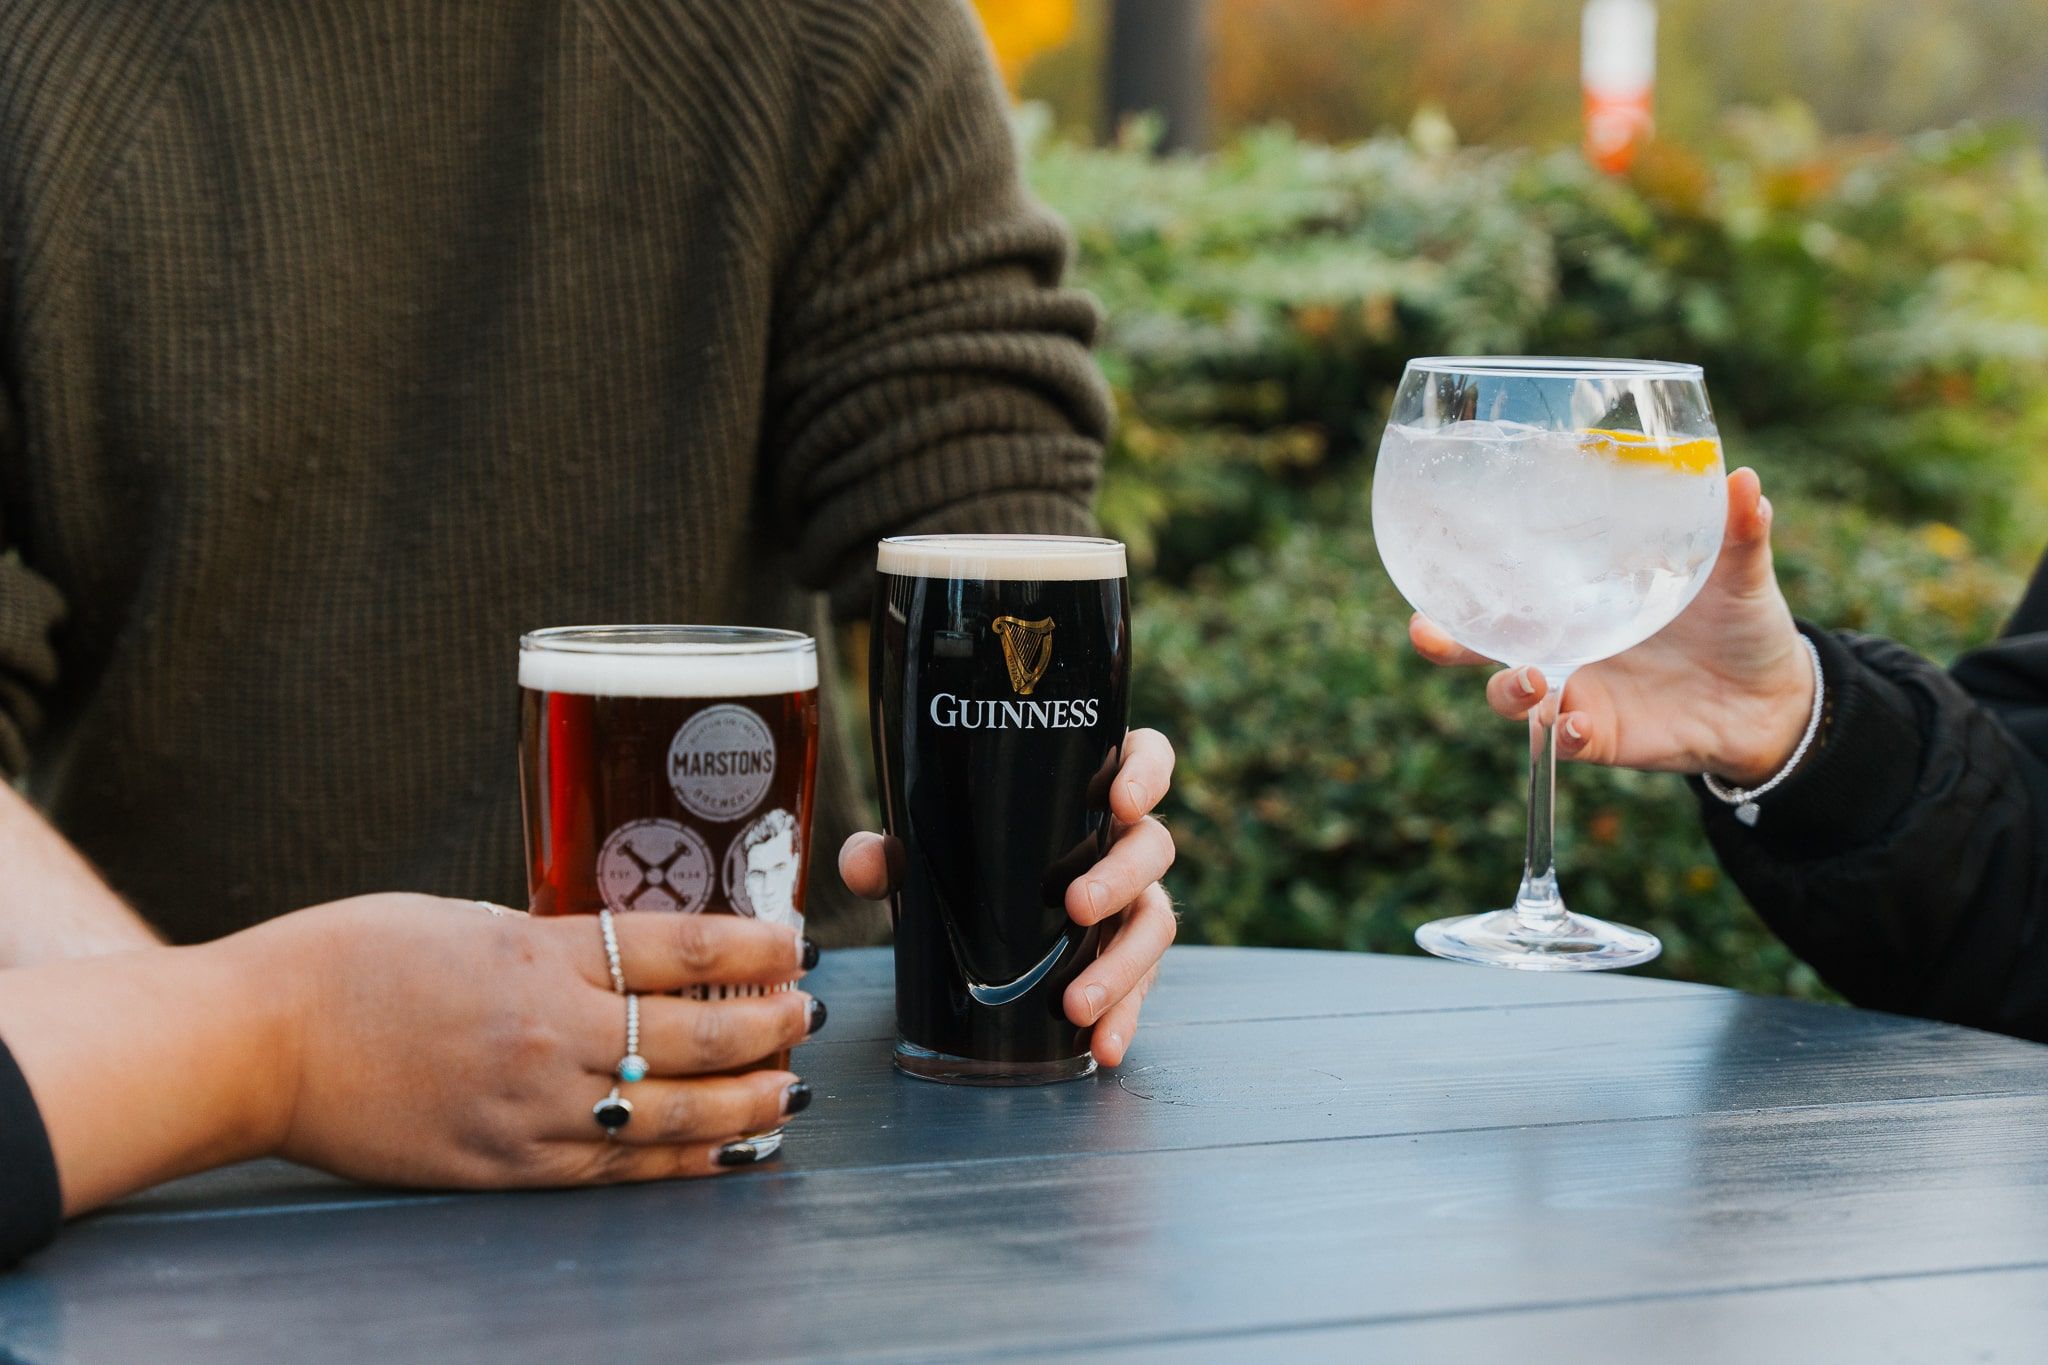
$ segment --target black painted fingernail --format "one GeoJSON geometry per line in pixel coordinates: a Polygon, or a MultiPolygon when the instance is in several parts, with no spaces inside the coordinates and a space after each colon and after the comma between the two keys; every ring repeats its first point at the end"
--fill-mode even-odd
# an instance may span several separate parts
{"type": "Polygon", "coordinates": [[[716,1164],[722,1167],[734,1167],[754,1164],[763,1158],[763,1154],[755,1143],[742,1141],[730,1144],[720,1149],[715,1158],[716,1164]]]}
{"type": "Polygon", "coordinates": [[[812,1102],[813,1092],[806,1082],[799,1080],[786,1087],[784,1095],[783,1112],[784,1116],[792,1116],[806,1110],[812,1102]]]}
{"type": "Polygon", "coordinates": [[[815,968],[819,963],[821,954],[818,945],[807,937],[803,937],[800,942],[801,966],[803,970],[808,971],[815,968]]]}
{"type": "Polygon", "coordinates": [[[807,1035],[815,1035],[824,1025],[828,1016],[828,1011],[824,1001],[813,996],[810,1006],[807,1035]]]}

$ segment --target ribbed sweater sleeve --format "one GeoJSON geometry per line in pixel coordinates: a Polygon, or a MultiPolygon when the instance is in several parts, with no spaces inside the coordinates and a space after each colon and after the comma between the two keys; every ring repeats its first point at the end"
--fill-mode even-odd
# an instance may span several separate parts
{"type": "Polygon", "coordinates": [[[36,184],[39,214],[57,214],[68,220],[89,217],[104,182],[165,81],[175,48],[210,6],[212,0],[170,0],[147,24],[134,24],[115,6],[0,6],[0,362],[9,367],[0,380],[0,781],[21,777],[59,672],[51,635],[67,613],[67,603],[50,578],[36,568],[37,550],[26,533],[37,509],[26,505],[28,432],[16,364],[35,355],[44,342],[35,326],[49,298],[65,284],[56,262],[68,240],[33,232],[18,187],[36,184]],[[75,55],[90,52],[90,64],[76,63],[75,55]]]}
{"type": "Polygon", "coordinates": [[[844,616],[865,611],[873,543],[880,535],[926,531],[1014,530],[1086,533],[1110,412],[1105,386],[1088,353],[1099,315],[1088,297],[1057,287],[1067,254],[1063,229],[1022,190],[1004,104],[978,25],[962,0],[897,0],[873,5],[820,0],[795,7],[810,98],[799,162],[811,179],[777,307],[764,458],[775,513],[806,585],[830,591],[844,616]]]}
{"type": "MultiPolygon", "coordinates": [[[[65,602],[51,582],[30,568],[9,539],[8,507],[0,496],[0,781],[13,780],[26,770],[28,741],[40,724],[44,699],[57,682],[57,661],[50,635],[64,614],[65,602]]],[[[18,453],[18,423],[9,394],[0,387],[0,488],[4,488],[7,469],[18,453]]]]}

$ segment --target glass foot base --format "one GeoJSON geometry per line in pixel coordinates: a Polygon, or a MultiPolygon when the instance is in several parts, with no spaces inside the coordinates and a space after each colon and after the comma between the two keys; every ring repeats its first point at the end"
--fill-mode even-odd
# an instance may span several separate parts
{"type": "Polygon", "coordinates": [[[1559,971],[1609,970],[1636,966],[1654,959],[1662,950],[1658,939],[1647,932],[1569,912],[1544,932],[1532,932],[1521,924],[1512,909],[1436,920],[1416,931],[1416,943],[1428,953],[1451,960],[1520,970],[1559,971]]]}
{"type": "Polygon", "coordinates": [[[1049,1084],[1083,1078],[1098,1069],[1091,1054],[1042,1062],[988,1061],[959,1057],[930,1050],[900,1039],[895,1046],[894,1065],[899,1071],[919,1079],[951,1084],[991,1086],[1023,1086],[1049,1084]]]}
{"type": "Polygon", "coordinates": [[[763,1161],[776,1153],[783,1144],[784,1130],[778,1129],[772,1132],[744,1137],[733,1142],[727,1146],[738,1151],[750,1151],[754,1162],[763,1161]]]}

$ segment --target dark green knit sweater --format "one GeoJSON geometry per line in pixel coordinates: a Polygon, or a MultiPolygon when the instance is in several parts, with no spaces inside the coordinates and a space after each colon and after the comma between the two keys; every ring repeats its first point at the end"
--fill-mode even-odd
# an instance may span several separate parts
{"type": "MultiPolygon", "coordinates": [[[[515,751],[516,636],[539,625],[642,620],[824,625],[826,600],[857,613],[879,534],[940,529],[1085,530],[1108,410],[1088,354],[1093,307],[1057,286],[1063,237],[1020,191],[999,92],[964,0],[8,0],[0,15],[0,760],[115,885],[176,940],[204,939],[311,902],[387,888],[523,901],[515,751]]],[[[881,923],[838,897],[830,852],[856,816],[849,753],[828,752],[813,917],[823,942],[872,938],[881,923]]]]}

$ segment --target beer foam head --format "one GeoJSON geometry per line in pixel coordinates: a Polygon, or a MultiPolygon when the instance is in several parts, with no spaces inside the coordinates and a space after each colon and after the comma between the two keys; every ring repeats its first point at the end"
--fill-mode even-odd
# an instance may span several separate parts
{"type": "Polygon", "coordinates": [[[1110,539],[1040,535],[930,535],[883,539],[878,548],[877,567],[880,572],[899,576],[949,579],[1040,582],[1117,579],[1126,576],[1125,545],[1110,539]]]}
{"type": "Polygon", "coordinates": [[[521,638],[519,686],[537,691],[611,697],[660,698],[713,698],[784,695],[818,688],[815,645],[810,637],[794,632],[730,627],[666,626],[563,627],[535,632],[521,638]]]}

